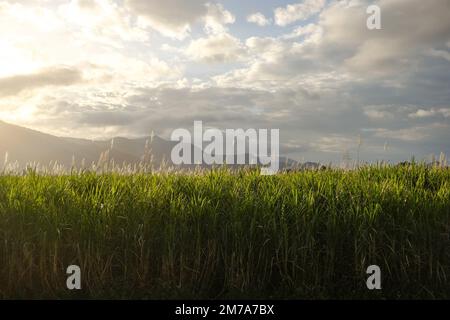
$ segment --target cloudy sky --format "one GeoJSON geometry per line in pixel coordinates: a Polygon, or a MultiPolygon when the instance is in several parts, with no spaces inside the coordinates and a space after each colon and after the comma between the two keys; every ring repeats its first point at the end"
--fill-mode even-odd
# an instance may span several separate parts
{"type": "Polygon", "coordinates": [[[194,120],[202,120],[205,126],[220,128],[280,128],[282,152],[296,159],[308,161],[340,161],[346,152],[354,159],[361,140],[361,158],[365,160],[425,158],[432,153],[450,153],[450,0],[356,0],[352,1],[310,0],[36,0],[0,0],[0,119],[57,135],[90,138],[106,138],[118,135],[132,137],[147,135],[152,131],[166,138],[174,128],[191,128],[194,120]],[[381,9],[382,30],[367,30],[367,6],[376,3],[381,9]]]}

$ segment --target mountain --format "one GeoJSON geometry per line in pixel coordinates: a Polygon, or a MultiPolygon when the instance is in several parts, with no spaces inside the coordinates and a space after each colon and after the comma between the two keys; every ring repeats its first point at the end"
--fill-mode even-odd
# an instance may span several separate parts
{"type": "MultiPolygon", "coordinates": [[[[19,162],[20,167],[24,167],[28,163],[38,163],[42,165],[48,165],[56,162],[68,168],[71,167],[74,160],[76,165],[80,165],[84,161],[86,165],[98,162],[102,153],[109,151],[109,159],[113,159],[118,164],[124,163],[132,164],[140,162],[145,153],[145,148],[148,138],[132,139],[122,138],[120,137],[108,140],[100,141],[95,141],[82,139],[59,137],[22,127],[10,124],[0,121],[0,157],[6,156],[9,163],[19,162]]],[[[170,153],[173,143],[162,139],[158,137],[154,137],[151,147],[155,163],[161,162],[164,157],[170,157],[170,153]]]]}
{"type": "MultiPolygon", "coordinates": [[[[117,137],[107,140],[93,140],[59,137],[0,121],[0,170],[3,166],[3,155],[9,163],[18,163],[19,168],[24,168],[29,162],[47,166],[56,162],[66,168],[70,168],[74,162],[77,167],[84,163],[87,167],[93,163],[98,163],[101,156],[107,154],[107,160],[113,160],[117,164],[137,164],[142,161],[151,161],[157,168],[164,161],[170,165],[170,157],[172,149],[177,143],[165,140],[157,136],[132,139],[117,137]]],[[[299,163],[285,157],[280,157],[280,169],[293,167],[300,168],[299,163]]]]}

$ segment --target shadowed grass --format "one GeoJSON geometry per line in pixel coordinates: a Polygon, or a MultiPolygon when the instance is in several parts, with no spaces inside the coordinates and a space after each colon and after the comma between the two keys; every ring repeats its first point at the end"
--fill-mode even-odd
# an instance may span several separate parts
{"type": "Polygon", "coordinates": [[[367,167],[352,171],[333,170],[309,171],[261,177],[255,169],[236,173],[220,170],[194,175],[172,174],[138,174],[130,175],[89,173],[57,176],[34,174],[0,177],[0,298],[310,298],[450,298],[450,170],[415,165],[402,167],[367,167]],[[80,265],[82,272],[82,290],[75,292],[66,289],[66,267],[72,264],[80,265]],[[369,291],[366,287],[366,268],[373,264],[380,265],[382,272],[382,291],[369,291]]]}

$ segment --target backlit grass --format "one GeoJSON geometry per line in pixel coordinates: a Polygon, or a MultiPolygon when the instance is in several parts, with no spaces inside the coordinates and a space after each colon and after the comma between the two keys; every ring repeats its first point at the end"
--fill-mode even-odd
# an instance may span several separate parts
{"type": "Polygon", "coordinates": [[[416,165],[400,167],[368,167],[351,171],[334,170],[310,171],[261,177],[255,169],[233,173],[221,170],[199,174],[134,174],[130,175],[89,173],[56,176],[31,173],[21,176],[0,176],[0,298],[249,298],[450,298],[450,170],[416,165]],[[66,267],[72,264],[80,265],[82,272],[82,291],[69,291],[66,287],[66,267]],[[369,291],[366,286],[366,268],[374,263],[382,269],[382,291],[369,291]]]}

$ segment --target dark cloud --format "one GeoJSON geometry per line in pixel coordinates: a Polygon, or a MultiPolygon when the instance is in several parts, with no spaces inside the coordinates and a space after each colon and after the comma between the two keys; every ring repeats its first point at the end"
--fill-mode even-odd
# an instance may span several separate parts
{"type": "Polygon", "coordinates": [[[26,90],[30,90],[42,87],[53,86],[67,86],[82,82],[83,78],[82,73],[76,69],[64,67],[54,67],[31,74],[9,76],[9,77],[0,78],[0,96],[9,96],[14,95],[26,90]]]}
{"type": "Polygon", "coordinates": [[[431,148],[436,153],[449,150],[449,142],[445,142],[444,133],[449,130],[449,119],[440,108],[423,105],[415,105],[387,104],[390,99],[378,100],[386,104],[366,105],[364,100],[348,99],[345,94],[333,92],[322,92],[320,98],[312,98],[307,94],[286,89],[272,92],[239,88],[213,88],[195,89],[185,88],[179,89],[160,87],[157,88],[142,88],[135,94],[127,98],[125,104],[80,106],[69,102],[61,103],[57,109],[47,109],[47,118],[57,118],[63,115],[72,121],[70,131],[82,130],[84,135],[90,129],[112,128],[119,136],[146,136],[153,130],[167,139],[175,128],[191,128],[195,120],[202,120],[205,127],[228,128],[275,128],[280,129],[282,152],[298,159],[333,161],[340,161],[343,153],[348,150],[354,156],[357,148],[359,134],[364,140],[362,159],[390,159],[403,160],[413,154],[419,158],[427,156],[431,148]],[[421,110],[435,110],[429,117],[417,117],[411,116],[421,110]],[[389,143],[389,151],[384,151],[385,143],[389,143]]]}
{"type": "Polygon", "coordinates": [[[128,7],[137,15],[148,18],[155,23],[159,24],[163,27],[172,28],[181,28],[196,21],[206,14],[207,10],[205,5],[207,1],[201,0],[167,0],[163,1],[157,0],[125,0],[128,7]]]}

